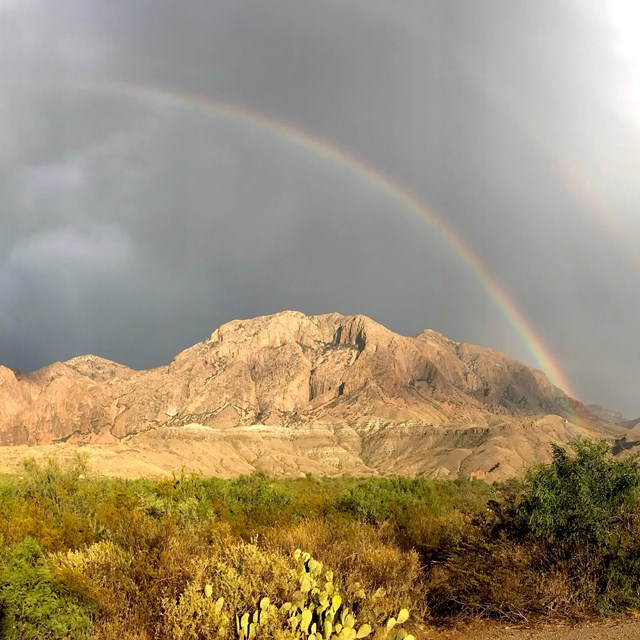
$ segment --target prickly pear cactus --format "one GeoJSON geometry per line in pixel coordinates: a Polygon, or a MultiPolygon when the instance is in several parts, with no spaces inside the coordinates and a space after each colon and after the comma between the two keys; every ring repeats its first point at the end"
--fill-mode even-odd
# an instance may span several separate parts
{"type": "MultiPolygon", "coordinates": [[[[223,597],[215,600],[212,585],[197,588],[195,582],[189,585],[177,603],[168,600],[164,603],[174,638],[181,640],[189,640],[202,637],[232,637],[236,640],[269,640],[275,638],[291,640],[357,640],[370,637],[374,631],[369,623],[359,624],[354,613],[345,603],[334,580],[334,574],[309,554],[298,549],[293,553],[297,566],[292,575],[296,589],[289,600],[280,607],[275,606],[268,597],[263,597],[253,611],[237,612],[235,616],[235,632],[229,617],[225,614],[223,597]]],[[[386,619],[384,613],[376,614],[376,619],[383,622],[381,628],[376,625],[376,640],[416,640],[401,626],[409,619],[409,610],[401,609],[397,615],[386,619]]],[[[374,601],[384,599],[385,593],[382,588],[369,597],[374,601]]],[[[362,590],[355,597],[365,599],[366,595],[362,590]]]]}
{"type": "Polygon", "coordinates": [[[402,608],[397,616],[388,618],[385,624],[385,629],[382,637],[386,640],[416,640],[412,634],[408,634],[400,625],[404,624],[408,619],[410,615],[408,609],[402,608]]]}
{"type": "Polygon", "coordinates": [[[246,612],[240,617],[236,615],[236,631],[238,640],[252,640],[264,636],[264,632],[271,628],[278,618],[279,612],[277,607],[271,603],[269,597],[262,597],[256,610],[251,613],[246,612]]]}
{"type": "MultiPolygon", "coordinates": [[[[325,571],[323,564],[313,558],[307,553],[297,549],[293,555],[298,565],[295,574],[299,588],[293,595],[290,602],[286,602],[280,609],[288,616],[288,623],[292,631],[297,633],[299,638],[311,640],[355,640],[369,637],[373,630],[369,624],[358,624],[355,616],[345,604],[334,582],[334,575],[332,571],[325,571]]],[[[387,621],[383,637],[389,640],[415,640],[400,626],[409,618],[409,612],[403,608],[396,618],[392,618],[387,621]]]]}

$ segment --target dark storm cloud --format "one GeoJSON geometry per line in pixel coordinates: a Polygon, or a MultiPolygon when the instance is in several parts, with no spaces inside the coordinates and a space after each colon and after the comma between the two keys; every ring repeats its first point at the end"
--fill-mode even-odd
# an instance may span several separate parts
{"type": "Polygon", "coordinates": [[[334,310],[365,313],[396,330],[410,334],[429,325],[456,339],[489,345],[531,362],[525,343],[496,306],[473,273],[434,230],[366,182],[284,139],[251,126],[96,88],[109,81],[163,88],[242,105],[323,137],[397,179],[435,209],[470,244],[543,337],[584,398],[640,415],[634,391],[640,380],[640,355],[635,337],[640,273],[601,215],[604,201],[630,243],[638,242],[637,185],[640,145],[615,108],[622,79],[613,46],[615,37],[598,3],[482,1],[402,2],[326,0],[217,1],[57,2],[31,1],[1,3],[0,164],[0,363],[28,369],[83,352],[96,352],[137,367],[159,364],[229,319],[295,308],[312,314],[334,310]]]}

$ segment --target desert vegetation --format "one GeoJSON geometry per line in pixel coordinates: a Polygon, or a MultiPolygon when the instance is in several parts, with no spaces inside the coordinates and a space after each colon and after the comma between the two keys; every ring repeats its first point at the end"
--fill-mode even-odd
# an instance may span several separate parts
{"type": "Polygon", "coordinates": [[[640,507],[637,502],[640,468],[637,459],[611,457],[607,444],[578,440],[565,449],[555,445],[551,464],[536,464],[516,480],[494,485],[467,479],[437,481],[420,478],[326,478],[274,479],[259,474],[227,480],[183,473],[170,479],[127,481],[96,476],[83,456],[67,467],[54,460],[24,462],[22,476],[0,477],[0,637],[9,639],[190,640],[214,638],[312,640],[366,638],[396,640],[418,638],[426,627],[481,617],[509,620],[605,615],[640,605],[640,507]]]}

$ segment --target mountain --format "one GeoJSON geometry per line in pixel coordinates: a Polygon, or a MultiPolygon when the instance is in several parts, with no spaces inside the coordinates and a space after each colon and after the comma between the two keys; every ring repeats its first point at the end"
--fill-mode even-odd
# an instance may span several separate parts
{"type": "Polygon", "coordinates": [[[604,422],[626,428],[627,429],[632,429],[635,427],[640,427],[640,418],[636,418],[630,420],[625,417],[619,412],[608,409],[596,404],[591,405],[586,405],[587,410],[599,419],[604,422]]]}
{"type": "MultiPolygon", "coordinates": [[[[626,426],[630,421],[624,417],[622,413],[606,408],[596,404],[590,404],[585,407],[595,416],[601,420],[610,424],[621,426],[626,426]]],[[[631,421],[634,423],[628,426],[633,426],[637,421],[631,421]]]]}
{"type": "Polygon", "coordinates": [[[552,384],[543,373],[495,351],[450,340],[428,329],[413,337],[399,336],[365,316],[345,316],[335,313],[310,317],[289,310],[275,315],[229,322],[214,331],[210,338],[178,354],[169,365],[140,372],[90,354],[60,362],[28,374],[0,367],[0,443],[15,459],[27,444],[32,452],[49,451],[48,444],[68,443],[55,451],[68,451],[71,446],[83,445],[106,471],[130,475],[168,472],[183,465],[209,473],[229,475],[261,469],[271,473],[297,475],[307,472],[332,474],[421,473],[436,476],[466,474],[497,479],[515,474],[522,465],[548,456],[549,442],[566,442],[579,434],[616,441],[623,430],[604,421],[552,384]]]}

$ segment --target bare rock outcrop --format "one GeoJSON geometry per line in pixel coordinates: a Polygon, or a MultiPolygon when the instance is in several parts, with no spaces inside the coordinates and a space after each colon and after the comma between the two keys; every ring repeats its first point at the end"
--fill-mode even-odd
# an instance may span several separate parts
{"type": "Polygon", "coordinates": [[[495,351],[449,340],[437,332],[426,330],[414,337],[399,336],[366,316],[345,316],[335,313],[310,317],[288,310],[275,315],[229,322],[214,331],[208,339],[178,354],[169,365],[140,372],[96,356],[83,356],[27,374],[0,367],[0,445],[46,445],[58,442],[103,446],[136,442],[150,450],[181,450],[197,447],[200,454],[218,460],[200,467],[205,470],[243,472],[252,467],[287,474],[311,471],[327,473],[350,472],[366,473],[487,474],[492,467],[502,476],[517,472],[522,464],[543,457],[550,441],[565,441],[577,432],[616,440],[620,428],[603,422],[552,384],[543,373],[495,351]]]}

